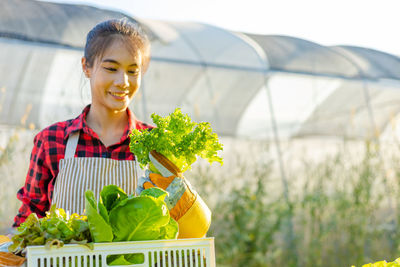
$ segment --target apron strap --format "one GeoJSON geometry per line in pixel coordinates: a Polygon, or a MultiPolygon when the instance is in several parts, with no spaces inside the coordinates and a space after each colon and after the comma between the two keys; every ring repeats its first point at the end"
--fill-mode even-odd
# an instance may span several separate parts
{"type": "Polygon", "coordinates": [[[74,157],[76,149],[79,139],[80,131],[77,131],[69,135],[66,146],[65,155],[65,159],[72,158],[74,157]]]}

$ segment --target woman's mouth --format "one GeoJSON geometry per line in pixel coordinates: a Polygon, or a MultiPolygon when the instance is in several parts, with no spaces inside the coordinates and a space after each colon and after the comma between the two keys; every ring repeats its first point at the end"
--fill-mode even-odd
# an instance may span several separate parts
{"type": "Polygon", "coordinates": [[[120,92],[122,93],[114,92],[110,92],[108,93],[116,99],[119,100],[124,100],[125,98],[128,94],[127,92],[120,92]]]}

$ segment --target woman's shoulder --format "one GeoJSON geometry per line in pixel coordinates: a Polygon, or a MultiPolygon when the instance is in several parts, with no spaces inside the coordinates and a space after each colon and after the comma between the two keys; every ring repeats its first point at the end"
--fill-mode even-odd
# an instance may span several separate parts
{"type": "Polygon", "coordinates": [[[46,127],[36,134],[35,138],[35,142],[39,141],[38,140],[42,141],[51,142],[64,143],[64,140],[68,133],[68,129],[70,128],[73,123],[74,119],[69,119],[71,120],[62,121],[54,123],[46,127]]]}
{"type": "Polygon", "coordinates": [[[151,125],[138,120],[136,120],[135,123],[135,129],[139,130],[150,129],[150,130],[155,127],[151,125]]]}

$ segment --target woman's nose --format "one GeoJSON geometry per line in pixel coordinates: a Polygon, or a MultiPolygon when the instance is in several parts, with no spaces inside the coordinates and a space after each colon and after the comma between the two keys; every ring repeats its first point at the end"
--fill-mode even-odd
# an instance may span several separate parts
{"type": "Polygon", "coordinates": [[[115,85],[121,88],[122,88],[126,89],[125,88],[129,87],[129,78],[127,74],[128,73],[122,72],[118,75],[118,76],[115,81],[115,85]]]}

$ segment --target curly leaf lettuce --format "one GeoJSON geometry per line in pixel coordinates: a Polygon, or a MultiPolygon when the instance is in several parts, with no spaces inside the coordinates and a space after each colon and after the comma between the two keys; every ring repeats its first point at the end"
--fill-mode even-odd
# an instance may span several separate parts
{"type": "Polygon", "coordinates": [[[37,245],[45,245],[48,247],[55,245],[59,247],[69,243],[80,244],[86,244],[92,241],[86,216],[82,216],[74,213],[69,217],[63,209],[56,208],[56,204],[53,204],[48,212],[46,212],[46,216],[39,219],[35,213],[31,213],[24,222],[17,229],[17,233],[12,238],[13,244],[8,248],[10,252],[17,254],[24,251],[26,246],[37,245]]]}
{"type": "Polygon", "coordinates": [[[130,133],[130,150],[136,157],[142,168],[149,164],[151,170],[157,172],[154,166],[150,163],[149,152],[155,150],[165,156],[171,161],[183,172],[190,168],[195,161],[199,157],[206,159],[209,163],[218,162],[222,165],[223,161],[217,152],[223,150],[222,143],[219,143],[217,134],[212,132],[212,128],[208,122],[203,122],[197,123],[192,121],[188,115],[183,114],[179,108],[166,117],[162,117],[153,113],[151,117],[156,128],[149,130],[140,131],[135,129],[130,133]]]}

